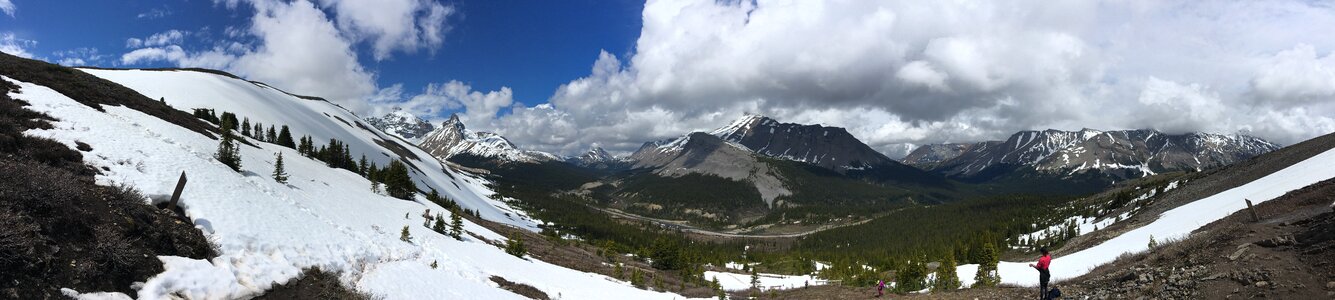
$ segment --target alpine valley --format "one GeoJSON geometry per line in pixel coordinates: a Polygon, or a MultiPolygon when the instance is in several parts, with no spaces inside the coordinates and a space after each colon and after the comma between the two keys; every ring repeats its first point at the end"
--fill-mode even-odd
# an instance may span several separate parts
{"type": "Polygon", "coordinates": [[[918,205],[947,203],[980,195],[1021,193],[1065,197],[1100,191],[1122,181],[1165,173],[1193,172],[1227,165],[1278,149],[1277,145],[1252,136],[1202,133],[1167,134],[1152,130],[1101,131],[1089,129],[1073,132],[1055,130],[1018,132],[1006,141],[923,145],[899,162],[877,151],[842,128],[808,124],[784,123],[761,115],[745,115],[715,130],[686,133],[679,137],[647,142],[631,154],[616,158],[599,147],[572,158],[531,150],[524,150],[495,133],[469,131],[456,115],[428,134],[419,146],[437,158],[489,174],[502,192],[517,192],[506,188],[526,189],[525,193],[579,198],[579,203],[610,212],[677,226],[697,227],[733,234],[787,234],[856,223],[895,209],[918,205]]]}

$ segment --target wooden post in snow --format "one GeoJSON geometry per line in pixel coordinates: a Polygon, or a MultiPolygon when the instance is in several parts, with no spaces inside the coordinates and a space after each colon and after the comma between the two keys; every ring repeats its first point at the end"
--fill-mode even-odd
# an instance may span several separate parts
{"type": "Polygon", "coordinates": [[[1247,205],[1247,208],[1253,222],[1259,222],[1259,218],[1255,210],[1252,202],[1248,199],[1244,199],[1247,205]]]}
{"type": "Polygon", "coordinates": [[[183,171],[180,176],[177,184],[167,207],[169,211],[175,211],[178,202],[184,187],[187,182],[187,178],[185,172],[183,171]]]}

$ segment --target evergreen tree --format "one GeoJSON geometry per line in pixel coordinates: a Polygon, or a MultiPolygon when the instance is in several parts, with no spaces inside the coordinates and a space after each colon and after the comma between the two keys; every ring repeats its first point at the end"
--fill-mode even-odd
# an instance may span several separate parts
{"type": "Polygon", "coordinates": [[[506,241],[506,245],[505,249],[506,253],[513,255],[517,257],[522,258],[527,254],[526,249],[523,242],[518,234],[512,234],[508,240],[506,241]]]}
{"type": "Polygon", "coordinates": [[[228,112],[224,112],[221,117],[221,126],[226,130],[233,130],[233,131],[237,130],[238,125],[239,121],[234,113],[228,112]]]}
{"type": "Polygon", "coordinates": [[[256,140],[263,141],[265,141],[264,136],[263,126],[259,122],[255,122],[254,127],[255,127],[252,132],[253,136],[256,140]]]}
{"type": "Polygon", "coordinates": [[[367,168],[368,168],[367,160],[365,154],[362,154],[361,158],[358,164],[358,169],[357,173],[363,176],[367,176],[368,174],[367,168]]]}
{"type": "Polygon", "coordinates": [[[625,278],[624,274],[624,270],[622,264],[618,262],[616,262],[614,268],[614,273],[616,274],[616,278],[621,279],[625,278]]]}
{"type": "Polygon", "coordinates": [[[287,183],[288,175],[285,170],[285,168],[282,153],[278,152],[275,164],[275,169],[272,175],[276,182],[283,183],[287,183]]]}
{"type": "Polygon", "coordinates": [[[462,240],[462,236],[463,232],[462,227],[462,218],[459,211],[454,210],[451,215],[450,233],[449,235],[457,240],[462,240]]]}
{"type": "Polygon", "coordinates": [[[633,268],[631,274],[630,280],[632,285],[638,288],[644,288],[644,281],[641,272],[638,268],[633,268]]]}
{"type": "Polygon", "coordinates": [[[239,156],[239,145],[234,139],[232,132],[225,128],[234,127],[235,125],[229,123],[231,120],[224,119],[222,127],[222,138],[219,144],[215,158],[222,163],[235,171],[239,171],[241,166],[241,160],[239,156]]]}
{"type": "Polygon", "coordinates": [[[927,287],[926,282],[926,274],[925,257],[921,256],[916,256],[908,262],[900,266],[895,275],[895,280],[896,284],[894,290],[903,293],[918,291],[927,287]]]}
{"type": "Polygon", "coordinates": [[[409,231],[409,228],[406,224],[402,229],[401,234],[401,238],[400,236],[401,241],[407,242],[411,243],[412,238],[409,231]]]}
{"type": "Polygon", "coordinates": [[[979,252],[982,256],[983,261],[980,264],[975,277],[975,286],[986,287],[996,286],[1000,282],[999,274],[997,274],[997,266],[999,262],[999,257],[997,251],[992,243],[985,243],[979,252]]]}
{"type": "Polygon", "coordinates": [[[292,148],[296,146],[294,142],[291,134],[287,125],[283,125],[280,130],[277,137],[277,144],[285,147],[292,148]]]}
{"type": "Polygon", "coordinates": [[[250,136],[251,134],[251,125],[248,118],[249,117],[245,117],[242,122],[240,130],[241,130],[241,134],[244,136],[250,136]]]}
{"type": "Polygon", "coordinates": [[[1150,235],[1149,239],[1148,248],[1152,249],[1157,247],[1159,245],[1153,236],[1154,235],[1150,235]]]}
{"type": "Polygon", "coordinates": [[[312,150],[313,147],[308,137],[307,136],[303,136],[299,139],[299,143],[297,147],[298,152],[302,155],[308,157],[313,157],[312,150]]]}
{"type": "Polygon", "coordinates": [[[948,253],[945,257],[936,271],[936,278],[933,284],[932,289],[934,292],[954,290],[960,287],[961,283],[957,274],[957,264],[953,254],[948,253]]]}
{"type": "Polygon", "coordinates": [[[652,259],[652,267],[662,270],[676,270],[684,267],[680,258],[681,254],[680,246],[672,240],[664,237],[660,237],[654,241],[650,248],[650,252],[648,257],[652,259]]]}
{"type": "Polygon", "coordinates": [[[215,114],[213,109],[195,108],[193,111],[192,115],[198,118],[209,122],[215,124],[219,124],[220,122],[219,118],[215,114]]]}
{"type": "Polygon", "coordinates": [[[717,276],[712,279],[711,285],[715,292],[718,300],[726,300],[727,298],[725,291],[722,288],[717,276]]]}
{"type": "Polygon", "coordinates": [[[385,191],[392,197],[408,200],[411,199],[416,191],[416,186],[412,179],[408,174],[408,170],[405,164],[399,160],[393,160],[386,169],[384,174],[382,174],[381,179],[385,184],[385,191]]]}
{"type": "Polygon", "coordinates": [[[437,269],[438,268],[438,264],[437,261],[433,260],[433,263],[429,266],[433,269],[437,269]]]}
{"type": "Polygon", "coordinates": [[[273,143],[277,144],[277,134],[275,129],[271,124],[270,126],[267,130],[265,137],[266,142],[273,143]]]}
{"type": "Polygon", "coordinates": [[[750,283],[753,290],[752,294],[755,295],[755,293],[759,292],[760,288],[760,283],[758,274],[753,267],[750,268],[750,283]]]}
{"type": "Polygon", "coordinates": [[[445,221],[444,220],[443,215],[437,214],[433,225],[432,230],[437,232],[441,234],[447,234],[445,221]]]}

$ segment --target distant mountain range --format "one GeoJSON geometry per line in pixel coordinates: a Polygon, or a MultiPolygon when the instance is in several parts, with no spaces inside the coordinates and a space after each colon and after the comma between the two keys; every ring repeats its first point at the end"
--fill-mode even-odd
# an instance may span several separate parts
{"type": "Polygon", "coordinates": [[[1019,172],[1059,177],[1095,172],[1116,180],[1141,177],[1165,172],[1202,170],[1226,165],[1277,149],[1277,145],[1256,137],[1238,134],[1228,135],[1204,133],[1168,134],[1149,129],[1110,131],[1087,129],[1076,131],[1020,131],[1004,141],[934,144],[918,147],[902,159],[902,164],[873,149],[842,128],[781,122],[759,115],[747,115],[709,133],[695,132],[676,138],[646,143],[629,157],[615,157],[597,146],[578,156],[564,157],[545,152],[521,149],[498,134],[468,130],[454,114],[438,128],[407,112],[398,110],[379,118],[369,118],[367,122],[387,132],[415,142],[432,154],[445,159],[465,154],[482,159],[494,159],[502,163],[563,162],[582,167],[598,169],[653,168],[664,174],[700,173],[756,182],[770,182],[773,192],[762,192],[768,199],[787,194],[763,168],[755,164],[760,157],[804,163],[844,174],[863,173],[870,169],[895,169],[899,181],[914,181],[908,175],[922,177],[908,169],[916,168],[950,178],[975,182],[985,181],[1019,172]]]}
{"type": "Polygon", "coordinates": [[[1098,171],[1115,179],[1127,179],[1174,171],[1195,171],[1227,165],[1278,149],[1279,146],[1259,138],[1242,134],[1227,135],[1200,133],[1168,134],[1150,129],[1110,131],[1085,129],[1078,131],[1066,131],[1052,130],[1019,132],[1002,141],[926,145],[918,148],[903,159],[905,163],[952,178],[970,180],[985,180],[1020,170],[1059,176],[1098,171]]]}
{"type": "Polygon", "coordinates": [[[525,162],[532,163],[555,160],[560,160],[561,158],[546,152],[526,150],[521,150],[504,137],[494,133],[468,130],[456,115],[451,115],[442,125],[429,133],[423,138],[419,146],[435,157],[446,160],[461,155],[469,155],[477,157],[497,159],[503,162],[525,162]]]}
{"type": "MultiPolygon", "coordinates": [[[[812,220],[854,213],[869,207],[888,207],[905,203],[938,203],[967,198],[971,195],[1004,193],[1081,194],[1101,190],[1114,182],[1166,172],[1208,169],[1233,163],[1277,149],[1276,145],[1252,136],[1193,133],[1171,135],[1152,130],[1103,131],[1088,129],[1077,131],[1022,131],[1003,141],[925,145],[912,151],[901,163],[878,152],[842,128],[781,122],[764,116],[747,115],[710,132],[691,132],[675,138],[647,142],[629,156],[619,158],[598,147],[573,157],[521,149],[497,133],[469,131],[455,115],[422,137],[419,146],[434,156],[466,166],[485,169],[506,179],[506,185],[543,189],[548,193],[573,193],[586,196],[600,205],[652,217],[686,220],[725,227],[787,211],[804,214],[818,206],[826,215],[812,220]]],[[[414,120],[400,111],[371,124],[391,124],[387,132],[415,132],[414,120]]]]}

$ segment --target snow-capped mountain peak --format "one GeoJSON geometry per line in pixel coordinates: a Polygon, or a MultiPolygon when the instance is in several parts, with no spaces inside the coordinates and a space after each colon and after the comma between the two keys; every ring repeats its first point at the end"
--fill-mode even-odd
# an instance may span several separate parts
{"type": "Polygon", "coordinates": [[[587,152],[579,156],[577,158],[592,161],[605,161],[615,159],[615,157],[610,154],[600,147],[595,146],[587,152]]]}
{"type": "Polygon", "coordinates": [[[580,155],[568,158],[567,162],[576,165],[591,168],[615,168],[628,165],[628,158],[620,157],[616,157],[595,144],[590,150],[580,155]]]}
{"type": "Polygon", "coordinates": [[[485,158],[493,158],[508,162],[538,162],[559,160],[559,157],[548,153],[537,151],[521,150],[507,139],[499,134],[488,132],[483,132],[468,130],[456,113],[452,114],[439,128],[427,134],[418,145],[436,158],[447,159],[461,155],[467,155],[485,158]]]}
{"type": "Polygon", "coordinates": [[[422,138],[428,133],[434,130],[434,126],[429,122],[409,112],[403,110],[399,108],[395,108],[392,112],[380,117],[376,117],[366,118],[365,121],[372,126],[382,131],[399,137],[413,143],[420,143],[422,138]]]}
{"type": "Polygon", "coordinates": [[[950,176],[967,177],[980,173],[993,166],[1023,166],[1044,172],[1070,174],[1087,170],[1095,170],[1118,173],[1117,177],[1137,177],[1172,171],[1199,170],[1221,166],[1278,149],[1277,145],[1258,138],[1242,134],[1219,134],[1194,132],[1181,134],[1168,134],[1150,129],[1106,131],[1085,128],[1079,131],[1046,130],[1017,132],[1004,141],[992,141],[963,144],[924,145],[905,158],[906,163],[950,176]]]}
{"type": "Polygon", "coordinates": [[[763,124],[764,125],[777,125],[778,122],[765,116],[756,114],[747,114],[723,127],[721,127],[711,132],[710,134],[717,136],[726,138],[726,136],[742,133],[741,131],[749,130],[763,124]]]}

